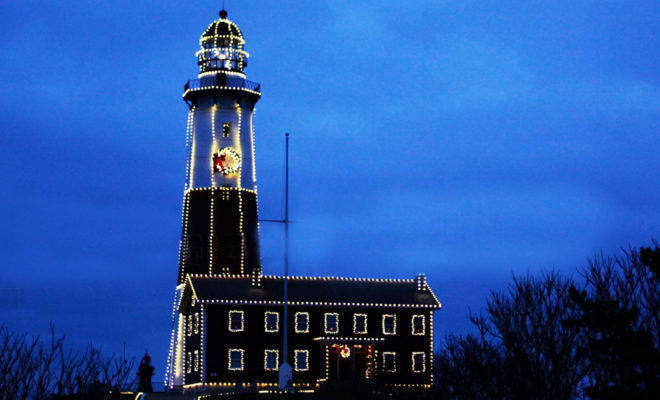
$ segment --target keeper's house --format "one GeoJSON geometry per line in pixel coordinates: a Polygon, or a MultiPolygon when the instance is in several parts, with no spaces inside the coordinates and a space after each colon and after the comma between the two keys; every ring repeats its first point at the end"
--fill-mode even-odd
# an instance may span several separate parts
{"type": "MultiPolygon", "coordinates": [[[[296,277],[289,277],[289,362],[293,368],[294,382],[298,388],[314,388],[326,381],[371,380],[375,383],[397,387],[429,387],[432,383],[433,337],[433,312],[441,306],[421,274],[414,280],[296,277]]],[[[237,384],[257,383],[261,386],[278,386],[278,366],[282,363],[283,301],[283,277],[264,276],[257,280],[241,276],[188,276],[179,309],[185,323],[185,387],[233,387],[237,384]]]]}

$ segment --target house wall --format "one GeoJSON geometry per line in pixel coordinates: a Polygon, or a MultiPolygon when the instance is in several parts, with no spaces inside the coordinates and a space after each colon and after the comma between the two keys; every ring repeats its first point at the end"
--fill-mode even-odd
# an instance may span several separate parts
{"type": "MultiPolygon", "coordinates": [[[[326,380],[326,345],[313,339],[321,337],[334,337],[338,343],[342,343],[342,337],[385,338],[382,342],[374,343],[375,352],[374,379],[378,382],[390,385],[429,385],[432,378],[432,312],[427,310],[345,307],[330,308],[312,307],[289,307],[289,364],[295,368],[294,354],[296,350],[309,350],[309,371],[293,371],[294,382],[313,384],[326,380]],[[299,312],[309,312],[309,333],[295,333],[295,315],[299,312]],[[325,333],[324,313],[337,313],[339,317],[339,329],[337,333],[325,333]],[[396,314],[396,332],[392,335],[383,334],[383,314],[396,314]],[[354,313],[367,314],[367,334],[357,334],[354,331],[354,313]],[[425,320],[425,330],[422,336],[412,335],[412,315],[423,315],[425,320]],[[396,371],[387,373],[382,367],[384,352],[394,352],[396,356],[396,371]],[[423,352],[425,360],[424,372],[412,372],[412,352],[423,352]]],[[[207,305],[206,310],[205,337],[204,344],[206,382],[210,384],[232,386],[238,383],[252,383],[256,382],[277,385],[279,372],[265,370],[265,349],[278,350],[279,356],[278,364],[283,363],[282,346],[282,307],[207,305]],[[229,349],[244,349],[243,370],[229,370],[229,349]],[[229,314],[232,310],[244,312],[243,331],[234,333],[229,330],[229,314]],[[278,332],[265,332],[265,315],[266,311],[279,313],[278,332]]],[[[185,339],[192,344],[186,346],[186,352],[200,350],[201,337],[194,332],[185,339]]],[[[195,373],[193,365],[191,374],[186,374],[186,383],[201,382],[202,376],[195,373]]]]}

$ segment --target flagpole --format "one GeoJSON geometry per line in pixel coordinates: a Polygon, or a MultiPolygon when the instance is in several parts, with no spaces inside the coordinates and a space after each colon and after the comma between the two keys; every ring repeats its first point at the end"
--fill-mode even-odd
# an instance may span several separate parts
{"type": "Polygon", "coordinates": [[[288,362],[288,339],[289,321],[288,317],[289,299],[289,284],[288,280],[289,276],[288,254],[289,250],[288,236],[289,220],[289,133],[285,133],[285,214],[283,218],[285,238],[284,261],[283,296],[283,362],[279,368],[279,384],[280,388],[289,391],[293,388],[291,387],[292,379],[292,369],[288,362]]]}
{"type": "Polygon", "coordinates": [[[285,212],[284,225],[285,241],[284,264],[284,317],[283,334],[284,338],[283,349],[283,357],[284,363],[288,363],[288,300],[288,281],[289,273],[288,256],[289,248],[288,237],[289,215],[289,135],[287,132],[285,135],[285,212]]]}

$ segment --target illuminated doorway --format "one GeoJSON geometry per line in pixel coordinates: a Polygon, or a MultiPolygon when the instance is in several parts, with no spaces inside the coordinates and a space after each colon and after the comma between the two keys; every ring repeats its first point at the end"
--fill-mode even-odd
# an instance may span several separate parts
{"type": "Polygon", "coordinates": [[[337,343],[328,345],[327,349],[328,353],[327,376],[329,380],[342,381],[357,381],[374,378],[374,362],[373,353],[374,349],[372,344],[358,344],[337,343]]]}

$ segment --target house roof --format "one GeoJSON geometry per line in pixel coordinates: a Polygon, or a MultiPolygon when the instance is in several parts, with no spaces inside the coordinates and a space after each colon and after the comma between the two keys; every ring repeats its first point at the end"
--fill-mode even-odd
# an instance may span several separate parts
{"type": "MultiPolygon", "coordinates": [[[[330,277],[289,277],[289,304],[296,306],[329,306],[350,307],[354,306],[369,307],[419,308],[436,309],[442,307],[423,277],[409,280],[395,279],[373,279],[330,277]]],[[[259,287],[253,285],[251,277],[234,275],[189,275],[186,281],[186,292],[197,302],[204,304],[279,305],[283,305],[283,286],[284,278],[280,276],[261,276],[259,287]]]]}

